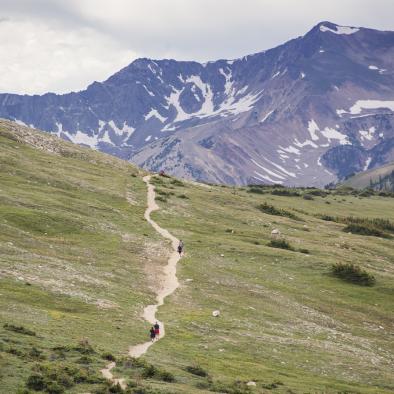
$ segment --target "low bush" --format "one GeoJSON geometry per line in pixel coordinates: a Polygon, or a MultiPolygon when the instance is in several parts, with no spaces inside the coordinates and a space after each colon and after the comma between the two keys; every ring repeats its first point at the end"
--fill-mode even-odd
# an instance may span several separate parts
{"type": "Polygon", "coordinates": [[[267,193],[261,188],[257,187],[251,187],[246,191],[249,193],[259,194],[263,194],[267,193]]]}
{"type": "Polygon", "coordinates": [[[303,197],[304,200],[314,200],[314,197],[310,194],[304,194],[303,197]]]}
{"type": "Polygon", "coordinates": [[[269,203],[264,202],[264,203],[259,205],[258,208],[261,211],[267,214],[278,216],[287,217],[294,220],[300,220],[296,215],[291,212],[287,211],[283,209],[280,209],[268,204],[269,203]]]}
{"type": "Polygon", "coordinates": [[[108,352],[104,353],[103,353],[101,357],[106,360],[111,361],[116,361],[116,360],[115,356],[108,352]]]}
{"type": "Polygon", "coordinates": [[[165,382],[175,382],[175,378],[173,374],[167,371],[159,371],[159,374],[157,376],[159,379],[165,382]]]}
{"type": "Polygon", "coordinates": [[[294,250],[294,248],[284,239],[272,239],[268,244],[268,246],[275,248],[279,248],[289,250],[294,250]]]}
{"type": "Polygon", "coordinates": [[[230,394],[248,394],[252,392],[250,388],[246,384],[245,382],[241,382],[237,381],[231,384],[228,384],[217,381],[218,382],[212,382],[209,387],[209,390],[213,392],[223,393],[230,394]]]}
{"type": "Polygon", "coordinates": [[[308,190],[308,194],[314,196],[325,197],[330,194],[329,192],[319,189],[310,189],[312,190],[308,190]]]}
{"type": "Polygon", "coordinates": [[[36,333],[33,331],[26,328],[22,326],[18,326],[11,324],[5,323],[3,326],[6,330],[15,332],[21,334],[31,336],[36,336],[36,333]]]}
{"type": "Polygon", "coordinates": [[[30,358],[34,359],[35,360],[44,360],[45,358],[45,357],[41,351],[34,347],[32,347],[28,354],[30,358]]]}
{"type": "Polygon", "coordinates": [[[72,348],[74,350],[82,354],[86,354],[84,355],[90,354],[94,354],[95,352],[95,351],[87,339],[83,339],[79,341],[78,345],[72,348]]]}
{"type": "Polygon", "coordinates": [[[194,375],[202,377],[207,377],[208,375],[208,373],[201,367],[197,365],[192,365],[194,366],[188,366],[184,369],[188,372],[194,375]]]}
{"type": "Polygon", "coordinates": [[[172,179],[171,181],[171,185],[172,183],[173,185],[183,187],[184,185],[185,184],[181,181],[177,179],[172,179]]]}
{"type": "Polygon", "coordinates": [[[282,385],[284,384],[280,381],[276,381],[268,384],[262,384],[262,386],[263,388],[271,390],[277,388],[281,385],[282,385]]]}
{"type": "Polygon", "coordinates": [[[151,378],[154,379],[161,380],[167,382],[174,382],[175,378],[173,374],[167,371],[158,368],[151,364],[148,364],[143,367],[143,370],[141,374],[142,378],[147,379],[151,378]]]}
{"type": "Polygon", "coordinates": [[[26,384],[27,388],[37,391],[40,391],[45,389],[46,388],[46,384],[44,378],[41,374],[37,373],[34,373],[28,377],[27,382],[26,384]]]}
{"type": "Polygon", "coordinates": [[[349,282],[364,286],[373,286],[376,281],[374,276],[366,271],[361,269],[359,266],[353,264],[345,263],[337,263],[331,266],[331,270],[332,274],[337,277],[348,282],[349,282]]]}
{"type": "Polygon", "coordinates": [[[390,236],[382,231],[374,227],[369,225],[355,224],[350,224],[343,228],[344,232],[361,235],[369,236],[373,236],[386,238],[390,238],[390,236]]]}
{"type": "Polygon", "coordinates": [[[300,195],[300,193],[296,190],[294,190],[286,188],[282,188],[280,189],[275,189],[271,191],[271,194],[274,195],[280,196],[295,197],[299,197],[300,195]]]}
{"type": "Polygon", "coordinates": [[[300,253],[309,254],[310,253],[308,249],[304,248],[300,248],[299,251],[300,253]]]}
{"type": "Polygon", "coordinates": [[[185,199],[189,199],[189,197],[187,195],[183,194],[179,195],[178,194],[178,198],[185,199]]]}

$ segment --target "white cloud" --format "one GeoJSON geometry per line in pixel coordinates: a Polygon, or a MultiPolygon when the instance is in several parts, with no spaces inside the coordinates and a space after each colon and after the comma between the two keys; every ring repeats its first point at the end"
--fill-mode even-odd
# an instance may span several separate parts
{"type": "Polygon", "coordinates": [[[328,20],[342,25],[363,26],[389,30],[394,28],[392,16],[394,4],[391,0],[333,0],[329,2],[318,2],[311,0],[213,0],[88,0],[0,0],[0,92],[41,93],[48,91],[63,92],[82,89],[95,80],[103,80],[138,57],[189,59],[204,61],[220,58],[235,58],[275,46],[304,33],[322,20],[328,20]]]}
{"type": "Polygon", "coordinates": [[[92,29],[83,27],[76,29],[59,31],[41,23],[33,22],[23,21],[6,21],[0,24],[0,57],[2,61],[0,65],[0,92],[42,93],[48,91],[65,92],[82,89],[95,80],[105,79],[115,71],[128,64],[136,55],[133,51],[121,47],[107,36],[103,35],[92,29]],[[9,36],[11,39],[2,39],[9,36]]]}

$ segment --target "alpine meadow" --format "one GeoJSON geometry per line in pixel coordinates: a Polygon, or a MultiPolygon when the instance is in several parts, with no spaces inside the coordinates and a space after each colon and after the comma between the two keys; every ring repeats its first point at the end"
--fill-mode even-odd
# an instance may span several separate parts
{"type": "Polygon", "coordinates": [[[187,182],[167,176],[152,176],[159,211],[150,214],[157,223],[185,242],[185,252],[176,269],[180,285],[158,310],[157,318],[165,323],[166,335],[138,359],[128,356],[129,347],[145,341],[149,324],[140,316],[144,307],[152,303],[165,275],[162,271],[172,246],[144,220],[147,190],[142,178],[146,173],[119,159],[62,141],[55,137],[2,120],[0,124],[1,196],[1,393],[49,392],[92,393],[128,392],[133,393],[195,393],[334,392],[388,393],[393,391],[393,272],[394,196],[380,196],[378,192],[367,193],[346,187],[328,190],[266,186],[234,187],[187,182]],[[114,360],[113,377],[127,384],[124,389],[105,380],[99,371],[114,360]],[[351,224],[380,231],[379,236],[360,234],[345,230],[351,224]],[[337,264],[350,265],[356,273],[352,276],[337,276],[337,264]],[[373,279],[372,283],[358,280],[357,270],[373,279]],[[211,316],[214,310],[221,311],[218,317],[211,316]]]}
{"type": "Polygon", "coordinates": [[[0,394],[394,394],[394,18],[393,0],[214,0],[0,0],[0,394]]]}

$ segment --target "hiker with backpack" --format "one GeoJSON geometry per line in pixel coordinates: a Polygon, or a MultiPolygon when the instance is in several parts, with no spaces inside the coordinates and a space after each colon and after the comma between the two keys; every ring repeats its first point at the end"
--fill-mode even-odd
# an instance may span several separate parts
{"type": "Polygon", "coordinates": [[[182,240],[180,240],[179,243],[177,250],[180,256],[181,256],[184,248],[184,244],[182,240]]]}
{"type": "Polygon", "coordinates": [[[155,336],[158,338],[160,334],[160,327],[157,321],[156,322],[153,327],[154,327],[155,332],[155,336]]]}
{"type": "Polygon", "coordinates": [[[154,327],[151,327],[150,332],[150,337],[152,342],[154,342],[156,336],[154,327]]]}

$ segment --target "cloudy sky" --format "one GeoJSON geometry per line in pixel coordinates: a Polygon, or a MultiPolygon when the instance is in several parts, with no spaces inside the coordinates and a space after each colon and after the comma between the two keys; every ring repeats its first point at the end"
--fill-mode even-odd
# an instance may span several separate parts
{"type": "Polygon", "coordinates": [[[328,20],[342,25],[361,26],[385,30],[394,30],[394,0],[388,0],[76,0],[0,0],[0,92],[39,94],[49,91],[60,93],[81,90],[95,80],[102,81],[138,57],[163,58],[204,61],[225,58],[231,59],[273,47],[287,40],[304,34],[320,21],[328,20]]]}

